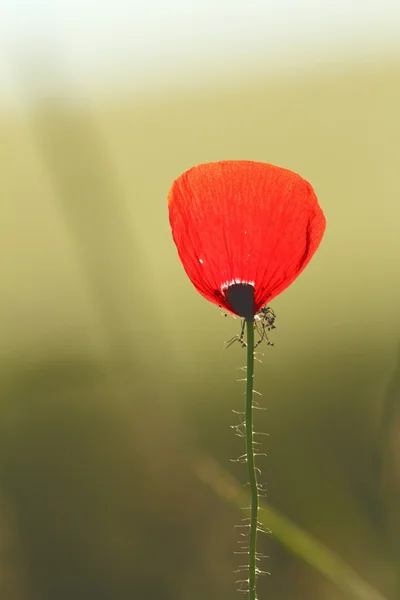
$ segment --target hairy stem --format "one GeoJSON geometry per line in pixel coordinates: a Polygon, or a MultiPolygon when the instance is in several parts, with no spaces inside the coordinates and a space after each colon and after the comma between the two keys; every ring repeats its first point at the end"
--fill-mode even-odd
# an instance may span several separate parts
{"type": "Polygon", "coordinates": [[[250,511],[249,534],[249,600],[256,600],[256,551],[259,501],[258,494],[258,490],[257,473],[255,463],[253,439],[253,388],[254,366],[254,319],[246,320],[247,336],[247,365],[246,388],[245,431],[246,429],[246,450],[248,469],[250,488],[250,511]]]}

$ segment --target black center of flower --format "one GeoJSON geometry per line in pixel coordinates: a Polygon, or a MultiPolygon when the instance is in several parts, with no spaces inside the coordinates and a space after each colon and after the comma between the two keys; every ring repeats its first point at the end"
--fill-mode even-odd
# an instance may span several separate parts
{"type": "Polygon", "coordinates": [[[254,317],[254,287],[249,284],[233,284],[228,287],[226,294],[226,299],[236,314],[248,320],[252,320],[254,317]]]}

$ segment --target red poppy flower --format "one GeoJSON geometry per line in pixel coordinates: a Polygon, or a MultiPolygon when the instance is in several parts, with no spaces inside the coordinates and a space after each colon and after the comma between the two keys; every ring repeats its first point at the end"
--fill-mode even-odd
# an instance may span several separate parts
{"type": "Polygon", "coordinates": [[[185,270],[196,289],[207,299],[234,314],[250,319],[267,303],[289,286],[307,265],[320,243],[327,223],[311,185],[294,172],[264,163],[249,161],[222,161],[196,166],[183,173],[173,184],[168,196],[169,214],[173,237],[185,270]]]}

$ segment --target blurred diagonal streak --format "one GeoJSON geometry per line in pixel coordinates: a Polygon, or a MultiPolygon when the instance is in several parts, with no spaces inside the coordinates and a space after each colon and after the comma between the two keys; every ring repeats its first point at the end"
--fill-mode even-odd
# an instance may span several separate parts
{"type": "Polygon", "coordinates": [[[400,558],[400,433],[400,347],[399,345],[396,368],[387,389],[383,402],[380,435],[378,446],[378,476],[380,481],[381,501],[381,512],[384,521],[383,525],[389,542],[391,552],[395,561],[399,564],[400,558]]]}
{"type": "MultiPolygon", "coordinates": [[[[145,268],[145,258],[135,242],[133,229],[130,225],[123,203],[123,197],[109,151],[93,116],[82,103],[74,104],[54,98],[54,94],[45,94],[38,84],[43,78],[34,70],[34,77],[24,67],[21,71],[28,98],[33,98],[33,106],[29,115],[34,136],[54,185],[55,196],[70,231],[87,284],[92,302],[97,312],[103,331],[105,345],[113,360],[125,362],[134,355],[138,358],[140,353],[134,352],[136,339],[133,329],[133,315],[145,306],[151,312],[150,299],[156,296],[151,294],[148,273],[145,268]]],[[[55,71],[55,62],[53,58],[52,68],[46,70],[47,80],[63,84],[59,68],[55,71]]],[[[59,90],[66,86],[58,85],[59,90]]]]}
{"type": "MultiPolygon", "coordinates": [[[[258,519],[266,530],[271,529],[271,534],[293,554],[311,566],[322,575],[333,583],[350,598],[361,600],[387,600],[383,595],[363,579],[335,553],[327,548],[311,535],[300,528],[263,501],[258,519]]],[[[249,504],[249,495],[233,477],[222,469],[214,459],[206,457],[197,461],[194,467],[197,475],[201,481],[207,485],[223,500],[241,509],[249,504]]]]}

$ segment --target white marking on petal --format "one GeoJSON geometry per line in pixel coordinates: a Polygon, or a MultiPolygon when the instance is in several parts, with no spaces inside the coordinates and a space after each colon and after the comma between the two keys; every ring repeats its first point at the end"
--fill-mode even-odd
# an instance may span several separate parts
{"type": "Polygon", "coordinates": [[[237,278],[226,282],[220,286],[222,287],[220,288],[222,292],[226,291],[231,285],[238,284],[250,285],[254,287],[255,286],[255,282],[237,278]]]}

